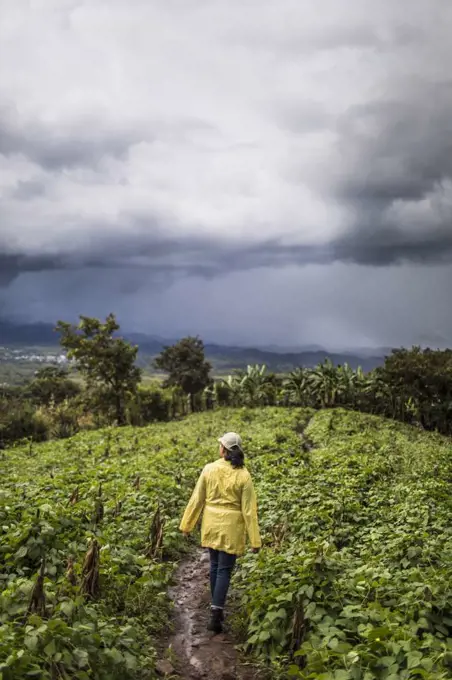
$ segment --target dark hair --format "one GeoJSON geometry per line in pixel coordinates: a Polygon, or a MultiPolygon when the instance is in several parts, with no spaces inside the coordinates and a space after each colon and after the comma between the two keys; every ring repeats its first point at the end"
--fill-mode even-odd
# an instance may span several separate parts
{"type": "Polygon", "coordinates": [[[224,458],[225,460],[230,462],[233,468],[243,468],[245,463],[243,451],[237,446],[235,446],[231,449],[227,449],[224,458]]]}

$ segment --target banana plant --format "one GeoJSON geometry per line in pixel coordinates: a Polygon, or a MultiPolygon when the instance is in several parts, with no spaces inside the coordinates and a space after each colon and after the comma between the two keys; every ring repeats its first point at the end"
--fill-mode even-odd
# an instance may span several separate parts
{"type": "Polygon", "coordinates": [[[284,383],[284,392],[288,395],[289,401],[292,405],[303,406],[308,406],[312,404],[312,390],[311,371],[303,367],[299,367],[291,372],[289,376],[284,383]]]}
{"type": "Polygon", "coordinates": [[[335,406],[337,402],[337,397],[340,384],[339,379],[338,371],[330,359],[326,359],[323,363],[318,365],[311,373],[311,384],[317,393],[319,403],[322,408],[327,408],[335,406]]]}
{"type": "Polygon", "coordinates": [[[251,406],[265,405],[267,403],[269,395],[269,390],[271,383],[271,378],[267,373],[267,369],[266,365],[259,365],[257,364],[253,366],[248,365],[246,371],[242,376],[242,386],[247,404],[251,406]]]}
{"type": "Polygon", "coordinates": [[[242,404],[244,396],[243,391],[243,378],[239,375],[230,375],[225,378],[221,378],[219,382],[220,387],[225,389],[228,395],[228,403],[232,406],[238,406],[242,404]]]}

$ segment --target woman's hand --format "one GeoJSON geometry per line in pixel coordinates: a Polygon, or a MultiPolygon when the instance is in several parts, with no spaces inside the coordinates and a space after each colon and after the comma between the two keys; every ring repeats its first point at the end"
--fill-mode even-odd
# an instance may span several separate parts
{"type": "Polygon", "coordinates": [[[252,548],[252,553],[257,554],[260,552],[260,548],[258,547],[254,548],[252,548]]]}

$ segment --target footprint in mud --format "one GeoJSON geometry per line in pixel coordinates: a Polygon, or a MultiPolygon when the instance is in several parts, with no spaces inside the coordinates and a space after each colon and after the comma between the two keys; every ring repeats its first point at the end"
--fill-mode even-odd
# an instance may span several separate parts
{"type": "MultiPolygon", "coordinates": [[[[240,656],[234,647],[234,641],[228,634],[214,635],[206,630],[209,613],[209,605],[210,601],[208,588],[209,570],[209,553],[200,550],[190,559],[181,565],[176,576],[176,584],[169,592],[175,604],[174,613],[174,632],[167,642],[167,646],[172,649],[177,659],[177,676],[182,680],[198,680],[204,678],[211,680],[262,680],[262,676],[254,667],[242,665],[240,656]]],[[[161,671],[164,676],[166,670],[163,664],[161,671]]],[[[168,664],[168,671],[172,670],[168,664]]]]}

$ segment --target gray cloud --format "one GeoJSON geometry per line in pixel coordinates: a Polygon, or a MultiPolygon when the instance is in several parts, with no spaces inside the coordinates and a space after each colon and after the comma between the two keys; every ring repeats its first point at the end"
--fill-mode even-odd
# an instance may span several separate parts
{"type": "Polygon", "coordinates": [[[336,243],[335,254],[337,258],[372,265],[388,265],[404,261],[432,263],[451,261],[452,250],[452,82],[442,82],[435,86],[420,82],[414,91],[403,93],[399,99],[381,103],[375,102],[355,108],[339,121],[341,169],[336,168],[335,193],[338,199],[353,207],[354,219],[345,235],[336,243]]]}
{"type": "Polygon", "coordinates": [[[408,262],[431,264],[452,262],[452,230],[423,232],[419,235],[403,234],[394,227],[384,228],[379,224],[372,230],[371,225],[359,230],[355,227],[348,233],[327,244],[319,245],[286,245],[276,238],[252,244],[241,241],[232,242],[198,238],[170,238],[138,234],[106,239],[92,237],[86,250],[61,252],[47,255],[21,254],[0,255],[0,286],[8,285],[20,274],[33,272],[110,269],[116,270],[123,281],[124,290],[138,290],[143,280],[153,275],[166,275],[168,281],[189,276],[209,278],[224,277],[226,273],[239,272],[267,267],[281,269],[290,265],[303,266],[314,264],[328,265],[337,262],[349,262],[365,266],[386,266],[408,262]]]}
{"type": "Polygon", "coordinates": [[[397,99],[371,103],[355,107],[338,120],[338,129],[340,136],[340,152],[345,176],[338,180],[338,194],[347,200],[375,204],[381,210],[382,206],[396,200],[419,200],[443,181],[452,179],[452,81],[441,82],[434,85],[420,81],[412,84],[411,91],[401,93],[397,99]]]}
{"type": "Polygon", "coordinates": [[[6,254],[0,253],[0,285],[7,285],[22,273],[31,272],[36,272],[49,271],[55,269],[64,269],[63,258],[43,255],[6,254]]]}
{"type": "Polygon", "coordinates": [[[11,193],[13,198],[21,201],[26,200],[31,200],[37,197],[42,196],[46,193],[46,187],[44,182],[31,180],[29,181],[24,181],[20,180],[16,186],[11,193]]]}
{"type": "Polygon", "coordinates": [[[104,157],[109,156],[120,159],[124,157],[130,147],[144,139],[142,131],[128,129],[104,130],[98,120],[86,120],[83,124],[60,127],[33,121],[32,122],[21,119],[17,112],[5,107],[0,113],[0,154],[7,156],[22,154],[33,162],[50,171],[62,170],[66,168],[85,166],[96,166],[104,157]]]}
{"type": "MultiPolygon", "coordinates": [[[[87,303],[87,289],[96,287],[96,304],[109,308],[145,295],[145,291],[179,290],[180,300],[185,300],[181,285],[207,280],[221,300],[220,285],[228,285],[239,294],[238,280],[252,286],[253,275],[265,290],[264,270],[283,277],[288,269],[324,271],[326,289],[335,287],[334,273],[348,267],[360,286],[360,278],[412,267],[446,281],[452,256],[452,83],[450,79],[452,10],[440,0],[350,0],[346,7],[334,0],[326,0],[321,14],[306,0],[236,4],[221,0],[202,2],[113,3],[107,15],[102,0],[86,4],[63,4],[26,12],[21,9],[5,30],[5,57],[21,74],[19,80],[6,71],[0,90],[0,186],[3,201],[0,231],[0,304],[8,298],[35,315],[45,308],[34,288],[62,305],[63,294],[78,311],[87,303]],[[39,50],[33,36],[42,35],[39,50]]],[[[406,285],[394,274],[392,285],[406,285]]],[[[447,335],[447,328],[440,327],[438,337],[447,335]]],[[[317,319],[313,301],[310,315],[317,319]]]]}
{"type": "Polygon", "coordinates": [[[305,100],[301,102],[290,100],[284,103],[278,102],[276,107],[275,117],[281,127],[291,132],[301,135],[312,132],[317,132],[329,129],[335,125],[335,120],[325,107],[314,101],[305,100]]]}
{"type": "Polygon", "coordinates": [[[452,262],[452,229],[424,233],[420,236],[403,234],[394,227],[385,228],[378,224],[372,229],[360,231],[355,227],[348,237],[345,237],[334,245],[334,258],[339,261],[356,263],[361,265],[386,266],[408,262],[424,264],[435,264],[452,262]]]}
{"type": "MultiPolygon", "coordinates": [[[[426,38],[424,27],[411,25],[407,22],[398,24],[394,22],[391,26],[382,32],[376,21],[372,24],[368,18],[360,18],[355,22],[347,23],[348,15],[346,11],[338,18],[341,12],[337,4],[326,2],[327,6],[314,20],[306,6],[299,9],[300,13],[292,24],[281,21],[281,13],[276,5],[271,8],[267,15],[268,23],[260,34],[248,26],[247,29],[232,30],[227,35],[230,42],[240,44],[274,53],[276,50],[283,53],[304,56],[317,52],[332,52],[340,50],[355,50],[384,52],[402,46],[418,45],[426,38]]],[[[361,4],[362,9],[367,4],[373,11],[374,16],[376,3],[365,0],[361,4]]]]}

